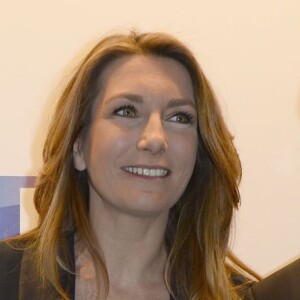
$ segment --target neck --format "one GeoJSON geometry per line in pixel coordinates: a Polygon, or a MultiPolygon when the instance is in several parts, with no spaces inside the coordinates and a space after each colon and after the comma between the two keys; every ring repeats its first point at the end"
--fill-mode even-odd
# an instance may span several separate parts
{"type": "Polygon", "coordinates": [[[162,282],[166,258],[165,242],[165,231],[168,218],[168,212],[164,212],[158,215],[152,216],[138,216],[125,213],[121,213],[112,209],[108,209],[102,204],[90,202],[90,222],[105,261],[110,281],[111,284],[119,286],[133,286],[139,284],[145,284],[151,282],[162,282]]]}

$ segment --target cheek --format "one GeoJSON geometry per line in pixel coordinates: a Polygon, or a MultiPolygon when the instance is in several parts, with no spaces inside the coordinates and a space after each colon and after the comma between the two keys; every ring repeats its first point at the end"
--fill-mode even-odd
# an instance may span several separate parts
{"type": "Polygon", "coordinates": [[[198,139],[196,134],[188,134],[184,136],[184,137],[177,141],[177,147],[175,146],[177,149],[179,157],[183,157],[186,162],[186,163],[194,165],[196,159],[198,144],[198,139]]]}
{"type": "Polygon", "coordinates": [[[127,151],[131,147],[134,142],[132,138],[132,134],[128,133],[128,131],[122,130],[116,127],[109,127],[105,126],[103,127],[99,126],[91,132],[87,154],[88,159],[91,165],[96,161],[104,163],[104,164],[116,159],[127,151]]]}

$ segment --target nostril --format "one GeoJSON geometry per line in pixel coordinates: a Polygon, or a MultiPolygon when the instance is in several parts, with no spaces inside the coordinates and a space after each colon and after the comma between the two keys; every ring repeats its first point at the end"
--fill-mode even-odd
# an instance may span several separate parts
{"type": "Polygon", "coordinates": [[[137,149],[140,151],[148,151],[154,154],[164,152],[167,148],[167,141],[165,136],[152,133],[153,134],[143,135],[139,140],[137,144],[137,149]]]}
{"type": "Polygon", "coordinates": [[[166,141],[162,139],[150,138],[144,138],[140,140],[139,140],[137,144],[137,149],[140,151],[146,151],[150,152],[154,154],[161,153],[167,150],[167,145],[166,141]]]}

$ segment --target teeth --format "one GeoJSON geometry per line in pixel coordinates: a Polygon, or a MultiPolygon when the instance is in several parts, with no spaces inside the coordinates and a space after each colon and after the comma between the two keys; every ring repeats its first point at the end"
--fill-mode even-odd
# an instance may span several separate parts
{"type": "Polygon", "coordinates": [[[147,168],[129,167],[124,167],[123,169],[128,172],[135,174],[152,177],[165,177],[167,174],[167,170],[161,169],[151,169],[147,168]]]}
{"type": "Polygon", "coordinates": [[[148,176],[150,175],[150,170],[148,169],[143,169],[143,175],[148,176]]]}

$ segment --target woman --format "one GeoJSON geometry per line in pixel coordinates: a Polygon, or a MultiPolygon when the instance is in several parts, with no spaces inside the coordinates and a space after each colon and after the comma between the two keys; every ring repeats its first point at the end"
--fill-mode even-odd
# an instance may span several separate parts
{"type": "Polygon", "coordinates": [[[210,86],[193,55],[182,43],[171,36],[161,33],[138,34],[133,32],[128,35],[112,35],[100,41],[86,57],[64,91],[58,104],[48,133],[43,152],[44,164],[34,196],[35,205],[39,215],[39,224],[32,232],[9,241],[10,247],[2,243],[1,273],[10,274],[0,281],[1,290],[6,283],[10,288],[0,293],[11,299],[21,295],[26,299],[147,299],[240,299],[241,285],[245,284],[235,269],[249,270],[234,258],[227,247],[233,213],[239,202],[238,182],[241,176],[240,162],[210,86]]]}

